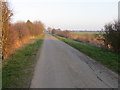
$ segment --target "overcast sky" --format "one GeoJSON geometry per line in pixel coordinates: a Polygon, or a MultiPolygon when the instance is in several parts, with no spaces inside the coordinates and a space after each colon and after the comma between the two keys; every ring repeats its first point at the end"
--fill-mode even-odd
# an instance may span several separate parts
{"type": "Polygon", "coordinates": [[[111,22],[114,20],[116,20],[118,17],[118,1],[120,0],[8,0],[10,3],[11,8],[13,9],[14,15],[12,18],[12,22],[20,21],[24,21],[28,20],[28,19],[32,21],[39,20],[43,22],[46,26],[49,26],[55,28],[68,29],[72,29],[77,30],[75,29],[83,30],[81,29],[92,30],[97,30],[103,28],[104,24],[111,22]]]}

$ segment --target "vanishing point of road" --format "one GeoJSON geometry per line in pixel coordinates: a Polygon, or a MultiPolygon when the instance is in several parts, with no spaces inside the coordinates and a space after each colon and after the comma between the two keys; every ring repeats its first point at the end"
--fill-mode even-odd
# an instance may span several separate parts
{"type": "Polygon", "coordinates": [[[105,67],[99,63],[92,59],[75,49],[61,41],[52,36],[48,34],[46,34],[45,39],[43,43],[42,47],[40,51],[39,56],[35,69],[33,78],[31,82],[30,88],[118,88],[118,75],[105,67]]]}

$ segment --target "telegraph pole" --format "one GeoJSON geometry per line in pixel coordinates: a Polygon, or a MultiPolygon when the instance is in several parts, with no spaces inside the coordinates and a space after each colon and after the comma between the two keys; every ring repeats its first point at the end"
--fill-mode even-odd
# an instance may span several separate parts
{"type": "Polygon", "coordinates": [[[2,35],[2,0],[0,0],[0,38],[2,35]]]}
{"type": "Polygon", "coordinates": [[[2,89],[2,0],[0,0],[0,90],[2,89]]]}
{"type": "Polygon", "coordinates": [[[118,20],[120,23],[120,0],[118,3],[118,20]]]}

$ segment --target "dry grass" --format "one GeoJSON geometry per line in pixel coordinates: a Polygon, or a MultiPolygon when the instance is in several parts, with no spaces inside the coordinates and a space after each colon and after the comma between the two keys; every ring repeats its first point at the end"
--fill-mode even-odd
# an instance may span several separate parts
{"type": "Polygon", "coordinates": [[[72,32],[69,34],[69,38],[72,39],[83,42],[85,42],[96,45],[104,46],[104,41],[101,39],[102,37],[101,33],[97,32],[72,32]]]}

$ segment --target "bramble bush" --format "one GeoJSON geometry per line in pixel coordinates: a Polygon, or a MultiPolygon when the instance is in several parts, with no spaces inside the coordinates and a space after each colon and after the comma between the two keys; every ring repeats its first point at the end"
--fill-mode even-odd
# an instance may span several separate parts
{"type": "Polygon", "coordinates": [[[113,22],[115,23],[111,23],[104,26],[105,30],[104,38],[105,40],[106,45],[110,45],[112,49],[113,50],[117,52],[120,52],[120,22],[118,21],[113,22]]]}

